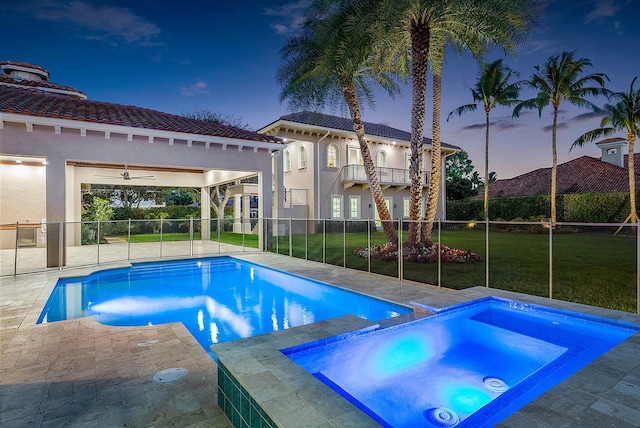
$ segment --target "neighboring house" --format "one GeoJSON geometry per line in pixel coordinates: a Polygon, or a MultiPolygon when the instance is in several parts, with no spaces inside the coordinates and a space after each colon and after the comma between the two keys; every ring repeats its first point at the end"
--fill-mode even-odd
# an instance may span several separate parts
{"type": "MultiPolygon", "coordinates": [[[[259,178],[249,191],[258,196],[260,217],[274,216],[272,183],[272,156],[283,149],[282,141],[274,137],[143,108],[87,100],[85,94],[76,89],[49,82],[49,72],[41,67],[25,63],[3,61],[0,65],[5,74],[0,74],[0,213],[0,248],[12,248],[16,240],[15,223],[26,224],[33,234],[25,245],[47,246],[47,266],[58,266],[59,260],[64,258],[64,245],[60,245],[61,238],[69,245],[80,244],[79,227],[68,226],[63,234],[60,230],[61,222],[80,222],[82,186],[88,184],[129,184],[200,188],[203,196],[201,203],[201,218],[210,218],[209,187],[254,177],[259,178]]],[[[208,239],[208,222],[202,222],[202,238],[208,239]]],[[[250,196],[241,191],[242,198],[248,208],[250,196]]]]}
{"type": "MultiPolygon", "coordinates": [[[[378,219],[362,162],[359,144],[350,119],[312,112],[299,112],[284,116],[259,130],[261,134],[276,136],[283,139],[286,145],[278,164],[282,165],[286,200],[284,212],[285,217],[320,219],[378,219]]],[[[365,132],[376,169],[392,218],[409,218],[410,175],[409,170],[410,144],[410,133],[384,125],[364,122],[365,132]]],[[[424,169],[423,210],[427,196],[429,172],[431,163],[431,139],[424,138],[425,149],[424,158],[424,169]]],[[[443,169],[445,156],[460,151],[459,147],[442,143],[443,169]]],[[[441,188],[441,205],[446,199],[443,172],[441,188]]],[[[443,206],[439,206],[437,217],[443,218],[443,206]]]]}
{"type": "MultiPolygon", "coordinates": [[[[558,165],[557,170],[557,194],[600,193],[629,192],[629,179],[626,156],[622,154],[625,141],[613,141],[598,145],[602,151],[602,158],[598,159],[590,156],[583,156],[558,165]]],[[[541,168],[510,179],[501,179],[489,185],[489,197],[545,195],[550,194],[551,182],[551,168],[541,168]]],[[[640,165],[640,154],[634,154],[635,165],[640,165]]],[[[636,183],[640,183],[640,174],[636,168],[636,183]]]]}

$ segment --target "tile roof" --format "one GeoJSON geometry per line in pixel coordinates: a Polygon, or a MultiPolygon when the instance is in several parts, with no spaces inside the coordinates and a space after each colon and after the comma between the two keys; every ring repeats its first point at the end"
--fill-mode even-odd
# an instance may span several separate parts
{"type": "MultiPolygon", "coordinates": [[[[316,126],[325,128],[329,128],[353,132],[353,123],[351,119],[314,112],[304,111],[283,116],[278,120],[287,121],[316,126]]],[[[411,137],[411,133],[385,125],[368,122],[363,122],[365,127],[365,131],[367,135],[375,136],[404,141],[410,141],[411,137]]],[[[449,144],[443,142],[441,147],[460,150],[460,147],[449,144]]],[[[424,143],[428,145],[432,143],[431,139],[424,137],[424,143]]]]}
{"type": "Polygon", "coordinates": [[[86,99],[86,94],[82,92],[75,88],[67,86],[57,84],[46,81],[39,81],[23,79],[19,81],[13,77],[8,75],[4,75],[0,74],[0,85],[16,85],[40,89],[51,89],[61,91],[70,92],[74,92],[81,95],[86,99]]]}
{"type": "MultiPolygon", "coordinates": [[[[629,192],[628,172],[626,168],[620,167],[590,156],[583,156],[579,158],[557,165],[557,194],[629,192]]],[[[501,179],[489,185],[489,197],[545,195],[550,194],[551,180],[551,168],[541,168],[510,179],[501,179]]],[[[640,165],[640,154],[634,154],[635,165],[640,165]]],[[[640,183],[640,173],[636,168],[636,182],[640,183]]]]}
{"type": "Polygon", "coordinates": [[[4,65],[15,66],[25,68],[29,68],[39,70],[43,72],[48,75],[50,74],[48,70],[40,66],[24,62],[10,61],[0,61],[0,66],[4,65]]]}
{"type": "Polygon", "coordinates": [[[221,137],[273,143],[283,143],[278,138],[219,124],[216,124],[138,107],[84,100],[53,93],[40,91],[34,88],[24,88],[0,85],[0,112],[4,112],[85,122],[90,122],[123,126],[221,137]]]}

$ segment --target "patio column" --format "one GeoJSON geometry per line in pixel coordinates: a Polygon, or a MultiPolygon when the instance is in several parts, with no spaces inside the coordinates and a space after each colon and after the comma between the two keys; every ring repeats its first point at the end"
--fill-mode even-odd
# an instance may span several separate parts
{"type": "Polygon", "coordinates": [[[201,208],[201,241],[210,241],[210,228],[211,208],[210,187],[202,187],[200,192],[201,198],[200,202],[201,208]]]}
{"type": "Polygon", "coordinates": [[[242,201],[242,195],[236,194],[234,197],[234,233],[242,233],[242,224],[241,219],[242,213],[242,209],[241,205],[242,201]]]}
{"type": "Polygon", "coordinates": [[[47,267],[58,267],[61,259],[64,266],[66,263],[66,246],[64,234],[62,236],[62,256],[60,253],[60,239],[61,239],[60,226],[61,222],[66,222],[65,210],[66,198],[66,179],[65,175],[66,165],[66,160],[48,157],[46,169],[46,209],[47,231],[47,267]]]}

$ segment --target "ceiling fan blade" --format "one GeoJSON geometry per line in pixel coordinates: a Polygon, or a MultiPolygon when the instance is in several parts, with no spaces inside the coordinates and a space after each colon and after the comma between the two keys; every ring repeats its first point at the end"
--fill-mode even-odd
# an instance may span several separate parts
{"type": "Polygon", "coordinates": [[[151,180],[155,180],[154,176],[130,176],[129,179],[138,179],[151,180]]]}

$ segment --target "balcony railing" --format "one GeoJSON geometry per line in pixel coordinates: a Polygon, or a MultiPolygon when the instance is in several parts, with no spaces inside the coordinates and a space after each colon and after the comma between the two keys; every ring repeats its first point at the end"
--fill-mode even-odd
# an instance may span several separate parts
{"type": "MultiPolygon", "coordinates": [[[[411,179],[410,170],[405,169],[382,167],[375,167],[376,172],[381,186],[386,187],[394,186],[403,188],[411,186],[411,179]]],[[[355,164],[344,166],[342,172],[342,182],[345,189],[357,184],[367,185],[368,183],[364,167],[363,165],[355,164]]],[[[427,188],[429,181],[429,171],[423,171],[423,186],[427,188]]]]}
{"type": "Polygon", "coordinates": [[[289,208],[293,206],[307,205],[307,189],[286,189],[284,193],[284,208],[289,208]]]}

